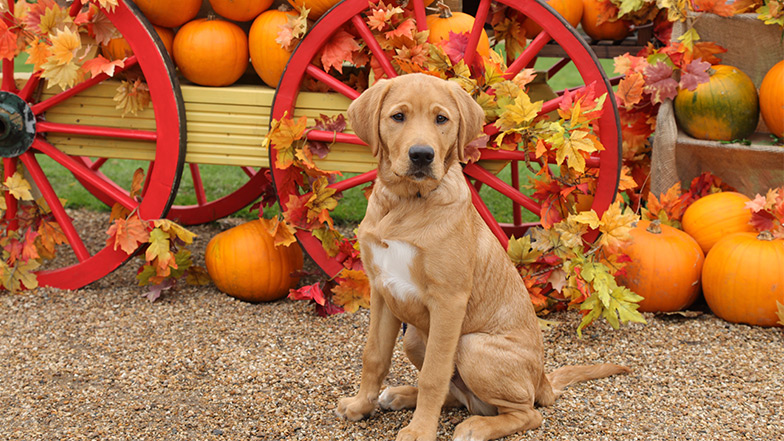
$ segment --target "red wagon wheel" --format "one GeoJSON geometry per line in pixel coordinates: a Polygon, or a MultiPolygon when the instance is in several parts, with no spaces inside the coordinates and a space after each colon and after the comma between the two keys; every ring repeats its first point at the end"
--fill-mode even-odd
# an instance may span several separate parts
{"type": "MultiPolygon", "coordinates": [[[[87,242],[81,234],[96,229],[95,224],[81,224],[69,216],[58,196],[57,189],[43,168],[62,167],[79,180],[109,196],[108,202],[120,204],[128,210],[137,210],[141,219],[157,219],[165,216],[177,191],[185,154],[185,126],[184,105],[172,63],[162,54],[166,51],[156,33],[133,3],[121,0],[113,11],[103,11],[138,56],[129,57],[120,72],[138,65],[144,74],[154,106],[154,129],[141,129],[108,127],[86,124],[66,124],[47,121],[46,112],[56,106],[74,99],[77,94],[98,86],[109,77],[101,74],[39,101],[35,96],[41,82],[41,72],[33,72],[20,88],[15,79],[15,60],[4,59],[2,65],[2,89],[0,101],[5,111],[1,122],[4,130],[0,147],[6,179],[14,174],[20,160],[43,197],[67,239],[70,250],[58,249],[58,257],[37,273],[39,285],[75,289],[96,281],[114,270],[130,258],[124,251],[105,245],[103,239],[96,245],[87,242]],[[50,142],[47,136],[89,136],[106,143],[129,140],[149,143],[149,149],[154,152],[156,166],[148,171],[146,187],[140,199],[131,198],[126,191],[120,191],[77,157],[66,154],[50,142]],[[51,164],[42,168],[41,159],[51,164]],[[24,124],[15,123],[21,118],[24,124]]],[[[16,199],[5,191],[6,208],[5,219],[8,228],[17,228],[19,212],[16,199]]],[[[77,0],[68,10],[74,18],[81,10],[81,2],[77,0]]],[[[9,1],[10,12],[2,16],[8,25],[12,22],[14,3],[9,1]]],[[[109,215],[97,228],[108,229],[109,215]]]]}
{"type": "MultiPolygon", "coordinates": [[[[552,67],[553,72],[572,62],[582,78],[582,87],[593,84],[599,93],[608,93],[599,123],[599,138],[605,150],[587,161],[587,166],[599,168],[598,180],[591,208],[601,215],[615,199],[620,173],[621,159],[619,154],[621,146],[620,124],[611,86],[595,55],[588,45],[566,21],[550,7],[539,0],[497,0],[499,4],[515,9],[540,25],[543,31],[529,43],[518,57],[509,63],[506,75],[513,76],[534,62],[538,54],[546,44],[553,41],[563,48],[569,58],[552,67]]],[[[387,76],[396,76],[394,68],[375,39],[362,14],[368,7],[367,0],[345,0],[334,7],[315,24],[294,52],[279,85],[272,109],[272,117],[279,121],[285,114],[298,115],[296,105],[302,81],[309,76],[352,100],[359,96],[359,92],[326,72],[312,61],[319,51],[337,30],[350,22],[378,60],[387,76]]],[[[518,163],[523,164],[528,158],[528,152],[481,149],[481,159],[507,161],[512,164],[510,184],[476,163],[465,165],[464,172],[475,188],[490,187],[509,199],[513,220],[509,225],[499,224],[478,191],[474,191],[474,205],[503,245],[507,245],[509,234],[519,234],[531,224],[523,222],[520,206],[538,215],[541,207],[538,202],[520,190],[518,163]]],[[[340,262],[328,256],[321,242],[308,231],[300,230],[296,235],[303,247],[320,267],[330,276],[336,276],[343,268],[340,262]]],[[[491,6],[491,0],[481,0],[469,38],[464,58],[468,66],[476,56],[476,49],[491,6]]],[[[354,135],[311,130],[307,135],[309,139],[329,142],[335,140],[349,144],[366,145],[354,135]]],[[[340,192],[368,183],[375,179],[375,169],[329,185],[340,192]]],[[[422,0],[411,0],[418,30],[427,29],[425,7],[422,0]]],[[[270,162],[278,196],[285,195],[280,185],[285,175],[283,170],[276,168],[276,151],[271,149],[270,162]]],[[[557,97],[545,102],[541,112],[546,113],[558,108],[563,96],[562,90],[557,97]]],[[[484,132],[492,134],[495,128],[487,126],[484,132]]]]}

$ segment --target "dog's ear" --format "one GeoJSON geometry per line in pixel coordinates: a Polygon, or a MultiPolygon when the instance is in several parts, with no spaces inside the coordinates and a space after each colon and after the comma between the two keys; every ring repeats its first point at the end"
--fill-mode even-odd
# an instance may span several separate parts
{"type": "Polygon", "coordinates": [[[372,86],[366,90],[355,100],[350,105],[347,112],[352,128],[356,135],[370,146],[373,156],[377,156],[380,144],[379,125],[380,114],[384,99],[388,92],[391,86],[391,81],[386,79],[380,79],[372,86]]]}
{"type": "Polygon", "coordinates": [[[450,82],[451,88],[450,92],[457,104],[460,117],[457,145],[458,158],[460,162],[465,162],[465,149],[466,145],[476,138],[482,132],[485,120],[484,110],[457,82],[450,82]]]}

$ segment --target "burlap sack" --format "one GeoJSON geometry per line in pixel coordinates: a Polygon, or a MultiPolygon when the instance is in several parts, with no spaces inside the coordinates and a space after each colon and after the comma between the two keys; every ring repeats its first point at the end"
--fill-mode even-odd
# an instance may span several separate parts
{"type": "MultiPolygon", "coordinates": [[[[686,185],[703,171],[709,171],[750,197],[765,192],[770,188],[784,185],[784,147],[771,145],[770,138],[763,123],[752,138],[752,145],[731,144],[693,139],[679,130],[674,117],[672,103],[668,101],[661,106],[657,118],[657,128],[653,139],[651,190],[658,195],[679,181],[686,185]]],[[[728,19],[711,14],[692,15],[694,27],[703,41],[714,41],[729,50],[721,55],[722,63],[735,66],[749,75],[758,87],[767,71],[775,64],[784,59],[784,44],[781,27],[774,25],[766,25],[753,14],[743,14],[728,19]]],[[[673,40],[687,29],[684,23],[676,23],[673,32],[673,40]]]]}

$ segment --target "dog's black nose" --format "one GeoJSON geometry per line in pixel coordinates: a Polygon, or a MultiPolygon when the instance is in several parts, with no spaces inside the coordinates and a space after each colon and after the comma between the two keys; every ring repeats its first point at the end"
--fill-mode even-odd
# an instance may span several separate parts
{"type": "Polygon", "coordinates": [[[434,158],[434,150],[431,146],[417,145],[413,145],[409,150],[409,157],[411,161],[414,165],[421,166],[426,166],[432,163],[434,158]]]}

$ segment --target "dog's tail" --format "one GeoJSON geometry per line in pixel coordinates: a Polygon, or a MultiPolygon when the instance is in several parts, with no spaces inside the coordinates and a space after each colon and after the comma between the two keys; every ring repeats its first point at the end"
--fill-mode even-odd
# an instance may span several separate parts
{"type": "Polygon", "coordinates": [[[546,375],[551,391],[548,391],[546,386],[536,401],[545,406],[552,404],[563,392],[566,387],[572,384],[585,381],[603,378],[616,374],[632,372],[630,368],[614,364],[607,363],[603,364],[563,366],[546,375]]]}

